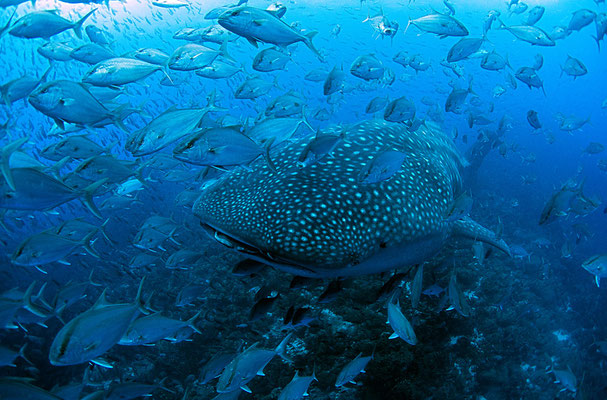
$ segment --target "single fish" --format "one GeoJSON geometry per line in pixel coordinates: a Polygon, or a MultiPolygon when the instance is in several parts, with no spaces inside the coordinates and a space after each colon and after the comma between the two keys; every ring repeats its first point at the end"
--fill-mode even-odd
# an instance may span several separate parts
{"type": "Polygon", "coordinates": [[[130,346],[143,345],[152,345],[161,340],[169,340],[181,330],[185,328],[189,328],[198,333],[201,333],[194,324],[202,312],[200,311],[188,320],[184,321],[173,319],[163,316],[159,313],[152,314],[141,317],[131,322],[127,330],[120,339],[117,344],[130,346]]]}
{"type": "Polygon", "coordinates": [[[451,62],[455,62],[460,61],[467,58],[478,51],[483,43],[485,38],[462,38],[456,43],[452,46],[447,55],[447,61],[451,63],[451,62]]]}
{"type": "Polygon", "coordinates": [[[309,387],[313,381],[318,381],[315,375],[315,371],[311,376],[299,376],[297,370],[295,375],[289,383],[282,390],[279,395],[278,400],[299,400],[308,395],[307,391],[309,387]]]}
{"type": "Polygon", "coordinates": [[[94,215],[100,217],[100,213],[93,201],[93,197],[97,191],[105,182],[105,180],[100,180],[81,190],[76,190],[66,185],[62,182],[34,168],[15,168],[10,170],[14,184],[13,189],[4,179],[0,183],[0,208],[19,210],[37,210],[44,211],[52,209],[70,201],[79,198],[94,215]]]}
{"type": "Polygon", "coordinates": [[[350,70],[351,74],[359,78],[366,80],[374,80],[382,78],[384,75],[385,70],[383,65],[381,61],[372,54],[360,56],[355,59],[351,65],[350,70]]]}
{"type": "Polygon", "coordinates": [[[390,335],[389,339],[394,339],[399,337],[409,344],[413,345],[417,345],[417,338],[414,332],[413,327],[401,311],[399,303],[394,304],[393,301],[389,301],[387,308],[388,308],[388,322],[394,331],[394,333],[390,335]]]}
{"type": "Polygon", "coordinates": [[[268,48],[260,51],[253,59],[252,68],[257,71],[264,72],[268,72],[280,70],[284,70],[287,64],[291,59],[289,55],[283,51],[279,49],[272,48],[268,48]]]}
{"type": "Polygon", "coordinates": [[[283,48],[294,43],[302,42],[322,60],[322,57],[311,41],[317,32],[313,31],[303,35],[288,25],[282,20],[276,16],[273,12],[257,8],[246,6],[239,7],[231,8],[222,13],[218,18],[218,23],[226,29],[238,35],[243,37],[256,47],[258,41],[273,44],[279,47],[283,48]]]}
{"type": "Polygon", "coordinates": [[[411,294],[410,296],[413,309],[418,307],[419,301],[421,297],[423,285],[423,264],[417,267],[413,280],[411,284],[411,294]]]}
{"type": "Polygon", "coordinates": [[[57,61],[68,61],[72,60],[71,54],[74,49],[65,43],[61,42],[48,42],[38,47],[37,52],[46,58],[50,60],[57,61]]]}
{"type": "Polygon", "coordinates": [[[97,10],[93,9],[76,22],[72,22],[58,15],[56,10],[35,11],[27,14],[17,20],[11,27],[9,34],[22,38],[42,38],[47,39],[68,29],[72,29],[78,38],[82,39],[82,33],[81,31],[83,23],[97,10]]]}
{"type": "Polygon", "coordinates": [[[136,59],[120,57],[116,57],[101,62],[92,67],[82,78],[82,82],[97,86],[118,86],[138,81],[145,78],[155,72],[161,70],[165,71],[163,66],[156,65],[136,59]]]}
{"type": "Polygon", "coordinates": [[[369,114],[375,113],[385,108],[389,101],[389,96],[387,95],[384,97],[376,97],[370,100],[367,106],[366,107],[365,112],[369,114]]]}
{"type": "Polygon", "coordinates": [[[459,21],[453,17],[445,14],[434,13],[415,19],[409,19],[405,32],[406,33],[410,25],[414,25],[424,32],[432,33],[437,35],[442,39],[451,36],[466,36],[470,33],[465,26],[459,21]]]}
{"type": "Polygon", "coordinates": [[[86,236],[78,240],[74,240],[57,234],[53,232],[45,231],[40,233],[32,235],[24,241],[16,248],[11,257],[11,261],[14,265],[39,267],[50,263],[57,262],[68,264],[65,258],[81,247],[85,248],[87,252],[95,257],[99,258],[99,254],[91,247],[91,240],[97,232],[91,232],[86,236]]]}
{"type": "Polygon", "coordinates": [[[89,25],[84,29],[90,41],[99,45],[106,46],[110,45],[113,41],[113,37],[110,34],[94,25],[89,25]]]}
{"type": "Polygon", "coordinates": [[[386,105],[384,112],[384,120],[391,122],[405,122],[413,120],[415,118],[416,110],[415,103],[409,99],[405,96],[403,96],[393,100],[386,105]]]}
{"type": "Polygon", "coordinates": [[[561,66],[561,77],[563,73],[564,73],[575,78],[587,74],[588,71],[586,67],[579,59],[572,57],[568,55],[564,65],[561,66]]]}
{"type": "Polygon", "coordinates": [[[93,65],[112,58],[116,58],[116,54],[110,50],[100,45],[93,43],[87,43],[76,48],[70,53],[70,57],[75,60],[83,62],[88,64],[93,65]]]}
{"type": "Polygon", "coordinates": [[[26,98],[40,85],[45,82],[51,70],[50,66],[43,75],[39,79],[25,75],[0,85],[0,92],[2,103],[10,107],[14,101],[26,98]]]}
{"type": "Polygon", "coordinates": [[[544,46],[555,46],[555,42],[546,32],[539,28],[531,25],[506,26],[502,21],[498,19],[501,25],[500,28],[506,30],[512,34],[517,38],[521,40],[529,43],[533,45],[544,46]]]}
{"type": "Polygon", "coordinates": [[[173,106],[160,114],[151,121],[143,128],[133,133],[128,139],[125,148],[135,157],[153,154],[175,142],[179,141],[195,131],[201,124],[208,112],[215,110],[214,107],[179,109],[173,106]]]}
{"type": "Polygon", "coordinates": [[[542,79],[538,75],[535,69],[528,67],[520,67],[515,74],[515,77],[527,85],[530,89],[533,87],[538,88],[542,90],[546,97],[546,93],[544,88],[542,79]]]}
{"type": "Polygon", "coordinates": [[[86,86],[76,82],[65,80],[59,80],[46,83],[37,88],[28,98],[29,103],[36,109],[54,120],[61,129],[65,128],[65,122],[85,127],[100,127],[110,124],[114,124],[126,132],[128,129],[122,121],[129,115],[140,110],[129,108],[127,103],[110,110],[105,106],[88,90],[86,86]]]}
{"type": "Polygon", "coordinates": [[[277,355],[288,361],[286,354],[286,346],[292,335],[292,333],[286,336],[276,348],[271,350],[257,348],[257,342],[239,354],[226,366],[217,383],[217,393],[227,393],[242,390],[251,393],[251,390],[245,385],[258,375],[263,376],[263,370],[268,363],[277,355]]]}
{"type": "Polygon", "coordinates": [[[329,72],[324,81],[323,86],[323,93],[326,97],[334,93],[343,91],[345,84],[345,78],[346,76],[343,70],[343,66],[340,70],[337,66],[333,66],[335,67],[329,72]]]}
{"type": "Polygon", "coordinates": [[[191,71],[205,67],[213,63],[214,60],[219,56],[226,53],[226,44],[218,51],[205,46],[193,43],[190,43],[179,47],[173,51],[167,63],[169,69],[180,71],[191,71]]]}
{"type": "Polygon", "coordinates": [[[51,345],[49,359],[52,365],[58,366],[75,365],[94,360],[106,352],[119,341],[127,330],[131,322],[137,317],[140,312],[148,312],[143,307],[141,296],[144,280],[142,279],[134,303],[110,304],[105,299],[105,290],[101,295],[93,307],[79,315],[63,326],[54,339],[51,345]]]}
{"type": "Polygon", "coordinates": [[[597,14],[593,11],[586,9],[581,9],[574,12],[566,29],[568,35],[574,31],[579,31],[586,26],[596,19],[597,14]]]}
{"type": "Polygon", "coordinates": [[[403,152],[394,150],[387,150],[377,154],[377,155],[363,168],[359,177],[359,182],[363,184],[373,184],[384,181],[389,179],[397,173],[407,158],[407,154],[403,152]]]}
{"type": "Polygon", "coordinates": [[[529,10],[527,17],[524,22],[524,25],[534,25],[541,19],[545,12],[545,7],[538,5],[529,10]]]}
{"type": "Polygon", "coordinates": [[[363,357],[362,352],[357,355],[355,359],[351,361],[343,367],[338,376],[336,380],[335,387],[341,387],[349,383],[355,383],[354,380],[360,373],[366,373],[365,369],[370,360],[373,358],[373,353],[371,356],[367,356],[363,357]]]}
{"type": "Polygon", "coordinates": [[[600,287],[600,278],[607,278],[607,255],[596,255],[586,260],[582,263],[582,267],[587,271],[595,276],[595,280],[597,287],[600,287]]]}
{"type": "Polygon", "coordinates": [[[527,113],[527,120],[530,125],[535,129],[540,129],[542,128],[542,124],[539,120],[537,111],[533,110],[529,110],[527,113]]]}
{"type": "Polygon", "coordinates": [[[232,128],[214,128],[195,133],[186,138],[173,149],[173,156],[178,160],[196,165],[207,166],[222,168],[231,167],[240,165],[247,166],[262,155],[271,164],[268,146],[264,148],[247,136],[236,129],[232,128]]]}
{"type": "Polygon", "coordinates": [[[209,359],[201,370],[200,377],[201,384],[205,384],[216,378],[220,376],[225,367],[236,357],[236,353],[217,353],[209,359]]]}

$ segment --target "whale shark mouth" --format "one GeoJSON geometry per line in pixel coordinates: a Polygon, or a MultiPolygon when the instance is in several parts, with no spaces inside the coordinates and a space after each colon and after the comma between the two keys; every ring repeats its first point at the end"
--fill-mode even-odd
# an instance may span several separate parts
{"type": "Polygon", "coordinates": [[[277,268],[291,272],[297,275],[308,276],[318,276],[318,271],[296,263],[274,256],[269,251],[264,251],[255,246],[225,232],[205,222],[200,222],[201,226],[210,237],[221,244],[248,257],[277,268]]]}

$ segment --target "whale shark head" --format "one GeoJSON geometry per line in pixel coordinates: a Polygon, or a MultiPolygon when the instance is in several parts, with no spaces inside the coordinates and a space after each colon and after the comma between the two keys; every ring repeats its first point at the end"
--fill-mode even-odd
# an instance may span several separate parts
{"type": "Polygon", "coordinates": [[[463,162],[450,139],[436,127],[423,125],[413,131],[403,124],[376,120],[359,123],[341,131],[342,139],[327,156],[314,163],[303,165],[297,161],[314,136],[303,138],[272,154],[274,169],[260,159],[248,169],[234,170],[206,189],[194,205],[193,211],[215,238],[228,246],[281,269],[301,275],[316,277],[346,276],[385,271],[400,266],[424,261],[439,250],[450,233],[450,221],[445,218],[460,184],[459,168],[463,162]],[[387,151],[396,151],[404,154],[404,159],[391,175],[370,181],[361,179],[361,171],[367,171],[378,155],[387,151]]]}

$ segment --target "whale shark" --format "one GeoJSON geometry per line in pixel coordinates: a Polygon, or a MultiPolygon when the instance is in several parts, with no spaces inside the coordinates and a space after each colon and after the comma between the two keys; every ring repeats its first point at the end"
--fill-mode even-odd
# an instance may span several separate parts
{"type": "Polygon", "coordinates": [[[510,250],[504,241],[466,215],[452,212],[455,196],[462,191],[460,172],[467,162],[458,152],[452,140],[437,126],[429,122],[421,124],[415,129],[404,124],[377,120],[370,120],[343,127],[334,128],[332,134],[339,133],[341,140],[333,144],[329,154],[310,163],[299,163],[302,154],[321,133],[300,138],[272,151],[273,167],[261,158],[247,167],[232,170],[204,189],[193,207],[194,214],[200,218],[201,226],[217,241],[247,256],[296,275],[317,278],[342,277],[378,273],[427,261],[440,251],[452,237],[464,237],[490,244],[509,255],[510,250]],[[361,174],[386,151],[399,152],[404,157],[394,157],[401,165],[373,165],[372,169],[381,169],[378,179],[361,179],[361,174]]]}

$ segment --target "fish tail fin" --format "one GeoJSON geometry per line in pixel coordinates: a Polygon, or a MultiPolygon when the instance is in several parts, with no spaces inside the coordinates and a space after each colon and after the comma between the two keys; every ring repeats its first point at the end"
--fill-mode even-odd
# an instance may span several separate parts
{"type": "Polygon", "coordinates": [[[145,281],[145,276],[143,276],[138,287],[138,289],[134,303],[135,304],[139,307],[140,312],[144,314],[148,314],[152,311],[151,310],[148,306],[148,301],[144,301],[142,297],[143,285],[145,281]]]}
{"type": "Polygon", "coordinates": [[[314,129],[309,122],[306,115],[306,108],[305,104],[302,108],[302,123],[308,127],[313,133],[314,129]]]}
{"type": "Polygon", "coordinates": [[[108,181],[108,178],[104,178],[97,181],[84,188],[81,200],[86,207],[90,210],[92,214],[101,219],[101,214],[99,210],[95,204],[93,200],[93,195],[94,197],[96,191],[104,184],[108,181]]]}
{"type": "Polygon", "coordinates": [[[90,273],[88,279],[90,285],[97,287],[102,287],[103,285],[103,284],[93,281],[93,276],[95,269],[93,268],[90,273]]]}
{"type": "Polygon", "coordinates": [[[263,147],[263,152],[262,154],[264,158],[268,164],[269,168],[274,172],[278,171],[277,170],[276,167],[271,158],[270,153],[271,148],[275,138],[270,138],[272,139],[267,140],[263,147]]]}
{"type": "Polygon", "coordinates": [[[12,173],[10,167],[10,161],[11,155],[27,142],[30,137],[26,136],[10,143],[4,146],[0,151],[0,168],[3,176],[8,184],[12,190],[16,190],[14,181],[12,173]]]}
{"type": "Polygon", "coordinates": [[[591,35],[594,40],[596,41],[599,53],[601,51],[600,44],[600,40],[597,36],[591,35]]]}
{"type": "Polygon", "coordinates": [[[482,226],[468,217],[465,217],[453,222],[451,228],[451,234],[454,236],[464,237],[483,242],[491,245],[501,250],[509,256],[512,256],[509,248],[505,241],[496,237],[495,233],[482,226]]]}
{"type": "Polygon", "coordinates": [[[313,51],[320,61],[325,61],[323,56],[322,55],[314,45],[312,41],[312,40],[318,33],[318,31],[312,31],[304,35],[305,39],[306,38],[304,42],[308,48],[313,51]]]}
{"type": "Polygon", "coordinates": [[[409,28],[412,23],[412,21],[413,21],[411,17],[409,17],[408,20],[407,24],[403,32],[403,34],[406,34],[409,28]]]}
{"type": "Polygon", "coordinates": [[[34,362],[33,364],[25,355],[25,349],[27,348],[27,344],[29,343],[26,343],[19,349],[18,356],[19,357],[21,358],[29,364],[33,366],[34,366],[34,362]]]}
{"type": "Polygon", "coordinates": [[[499,30],[504,29],[508,28],[507,27],[501,19],[501,18],[498,17],[496,18],[499,24],[500,25],[496,28],[499,30]]]}
{"type": "MultiPolygon", "coordinates": [[[[99,226],[99,230],[103,236],[109,243],[113,244],[117,244],[117,242],[111,239],[108,235],[106,229],[105,229],[107,224],[110,220],[110,218],[107,218],[103,223],[103,224],[99,226]]],[[[93,284],[93,283],[89,277],[89,281],[93,284]]],[[[92,271],[91,274],[92,276],[92,271]]]]}
{"type": "Polygon", "coordinates": [[[95,231],[90,231],[83,239],[82,237],[81,243],[87,253],[91,255],[96,258],[100,258],[100,256],[98,252],[94,249],[93,245],[95,241],[93,238],[97,232],[95,231]]]}
{"type": "Polygon", "coordinates": [[[9,96],[8,92],[9,88],[7,84],[7,86],[2,85],[4,86],[0,86],[0,96],[1,96],[4,103],[6,105],[9,107],[13,106],[12,105],[12,101],[9,96]]]}
{"type": "Polygon", "coordinates": [[[59,306],[60,307],[55,307],[53,310],[53,316],[55,317],[64,325],[66,324],[62,316],[63,312],[66,308],[67,307],[67,303],[64,303],[59,306]]]}
{"type": "Polygon", "coordinates": [[[467,90],[469,94],[477,95],[474,91],[472,87],[473,81],[473,77],[471,74],[469,81],[469,85],[467,90]]]}
{"type": "Polygon", "coordinates": [[[137,112],[138,109],[129,108],[129,104],[126,103],[119,106],[111,112],[111,119],[114,125],[124,132],[128,134],[130,133],[124,122],[124,118],[125,119],[133,112],[137,112]]]}
{"type": "MultiPolygon", "coordinates": [[[[16,7],[15,9],[9,18],[6,24],[0,31],[0,38],[1,38],[8,32],[11,25],[12,20],[16,13],[17,9],[16,7]]],[[[33,0],[31,5],[35,5],[33,3],[35,0],[33,0]]]]}
{"type": "Polygon", "coordinates": [[[207,96],[207,107],[215,107],[215,105],[217,101],[217,91],[215,87],[207,96]]]}
{"type": "Polygon", "coordinates": [[[79,39],[82,39],[82,27],[83,23],[98,9],[95,8],[89,12],[84,16],[74,23],[72,28],[79,39]]]}
{"type": "Polygon", "coordinates": [[[276,348],[275,351],[277,355],[278,355],[284,360],[289,363],[290,363],[294,362],[287,356],[286,352],[286,348],[289,341],[293,333],[291,332],[282,340],[276,348]]]}
{"type": "Polygon", "coordinates": [[[192,329],[198,333],[200,334],[201,332],[194,324],[195,321],[199,318],[202,313],[202,310],[186,321],[187,325],[192,329]]]}
{"type": "Polygon", "coordinates": [[[73,159],[69,156],[65,156],[65,157],[58,161],[52,166],[49,169],[50,173],[57,178],[59,178],[60,174],[60,170],[68,163],[73,159]]]}
{"type": "Polygon", "coordinates": [[[50,315],[42,311],[40,307],[33,304],[32,299],[32,295],[37,281],[33,281],[29,286],[23,296],[23,301],[24,305],[23,307],[32,313],[40,317],[45,318],[51,317],[50,315]]]}
{"type": "Polygon", "coordinates": [[[228,50],[228,40],[224,40],[221,45],[219,51],[221,56],[232,61],[237,62],[229,53],[228,50]]]}
{"type": "Polygon", "coordinates": [[[143,163],[136,169],[135,173],[135,177],[140,183],[146,187],[149,187],[149,185],[146,179],[143,175],[143,170],[147,167],[147,163],[143,163]]]}
{"type": "Polygon", "coordinates": [[[53,68],[54,65],[52,61],[50,59],[49,61],[49,66],[44,73],[40,79],[39,83],[47,82],[46,81],[48,77],[48,76],[53,68]]]}
{"type": "Polygon", "coordinates": [[[174,85],[175,84],[171,77],[169,73],[170,70],[168,64],[165,64],[161,66],[161,69],[164,74],[171,83],[172,84],[174,85]]]}
{"type": "MultiPolygon", "coordinates": [[[[118,145],[120,144],[120,140],[116,140],[111,142],[106,146],[105,145],[103,152],[107,154],[110,154],[112,149],[113,148],[118,145]]],[[[141,107],[137,108],[140,109],[140,108],[141,107]]]]}

